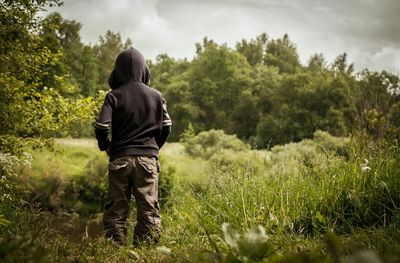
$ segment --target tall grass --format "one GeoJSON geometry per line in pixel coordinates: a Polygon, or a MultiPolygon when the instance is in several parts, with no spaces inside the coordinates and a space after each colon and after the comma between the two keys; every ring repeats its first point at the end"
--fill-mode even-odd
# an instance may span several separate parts
{"type": "MultiPolygon", "coordinates": [[[[225,147],[218,149],[208,149],[206,155],[193,156],[185,153],[181,144],[170,144],[161,152],[164,172],[162,195],[166,204],[162,207],[162,237],[158,248],[143,247],[134,250],[128,245],[119,249],[104,239],[90,240],[83,235],[80,244],[70,243],[45,224],[39,225],[42,230],[36,237],[36,249],[46,252],[44,259],[64,261],[101,262],[252,262],[256,261],[273,262],[333,262],[342,255],[350,255],[362,249],[376,249],[386,261],[400,252],[399,210],[400,204],[400,188],[398,176],[400,170],[399,149],[393,146],[382,155],[359,150],[349,139],[333,137],[323,132],[317,132],[312,140],[275,147],[268,151],[248,150],[247,146],[239,148],[225,147]],[[56,236],[52,247],[44,241],[51,236],[56,236]],[[336,235],[336,239],[331,237],[332,233],[336,235]]],[[[60,176],[67,182],[75,181],[83,192],[80,201],[85,202],[99,198],[104,191],[97,193],[102,184],[98,179],[104,179],[107,160],[95,155],[81,159],[80,173],[69,173],[66,168],[60,176]]],[[[133,208],[128,221],[131,237],[136,215],[133,208]]],[[[22,233],[30,227],[23,223],[17,233],[22,233]]],[[[358,255],[353,255],[348,262],[357,262],[358,255]]],[[[79,146],[74,145],[70,152],[79,152],[79,146]]],[[[9,242],[7,237],[0,240],[1,244],[9,242]]],[[[29,250],[32,258],[36,252],[29,250]]],[[[43,171],[49,168],[43,163],[43,171]]]]}
{"type": "Polygon", "coordinates": [[[189,238],[196,236],[199,242],[209,242],[211,247],[221,242],[221,225],[227,221],[242,232],[256,225],[262,225],[268,233],[275,235],[289,234],[311,238],[331,232],[344,235],[354,233],[360,229],[369,229],[389,226],[397,227],[399,223],[400,187],[398,178],[400,161],[398,148],[394,148],[384,156],[377,156],[367,161],[368,156],[360,156],[348,139],[337,139],[320,132],[315,135],[315,139],[273,148],[270,152],[258,152],[244,153],[226,150],[218,151],[217,155],[209,157],[214,168],[201,187],[192,188],[189,193],[182,193],[183,197],[176,200],[176,205],[179,209],[174,210],[170,216],[179,218],[183,225],[181,230],[189,238]]]}

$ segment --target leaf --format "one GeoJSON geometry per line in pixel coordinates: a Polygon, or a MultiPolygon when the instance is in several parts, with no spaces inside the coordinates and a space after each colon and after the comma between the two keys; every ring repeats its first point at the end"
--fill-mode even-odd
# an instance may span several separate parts
{"type": "Polygon", "coordinates": [[[222,225],[222,229],[224,237],[225,242],[231,247],[236,249],[237,247],[237,241],[240,236],[234,228],[228,223],[224,222],[222,225]]]}
{"type": "Polygon", "coordinates": [[[5,219],[3,215],[0,215],[0,226],[6,226],[10,224],[10,221],[6,219],[5,219]]]}
{"type": "Polygon", "coordinates": [[[268,242],[269,238],[266,234],[263,226],[259,225],[252,228],[246,233],[244,235],[238,242],[238,253],[242,256],[255,260],[259,260],[269,256],[275,252],[275,248],[268,242]]]}
{"type": "Polygon", "coordinates": [[[127,253],[128,251],[129,256],[133,258],[134,260],[138,260],[140,259],[139,255],[136,251],[132,250],[128,250],[127,253]]]}
{"type": "Polygon", "coordinates": [[[161,247],[157,247],[156,249],[158,253],[165,255],[170,255],[171,253],[171,249],[167,247],[163,246],[159,246],[161,247]]]}

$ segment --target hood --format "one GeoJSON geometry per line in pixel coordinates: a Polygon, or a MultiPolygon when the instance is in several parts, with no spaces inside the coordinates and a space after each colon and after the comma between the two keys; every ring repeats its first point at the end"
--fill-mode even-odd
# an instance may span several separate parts
{"type": "Polygon", "coordinates": [[[138,50],[134,48],[129,49],[125,50],[119,54],[115,62],[114,68],[110,75],[109,82],[111,89],[117,88],[123,84],[133,81],[142,83],[149,86],[150,78],[150,72],[143,56],[138,50]]]}

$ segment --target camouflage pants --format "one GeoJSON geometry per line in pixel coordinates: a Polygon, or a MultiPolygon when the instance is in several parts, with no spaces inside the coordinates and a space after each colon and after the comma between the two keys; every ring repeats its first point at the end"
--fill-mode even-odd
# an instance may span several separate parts
{"type": "Polygon", "coordinates": [[[112,239],[118,243],[123,244],[125,241],[127,233],[126,221],[128,216],[130,199],[133,192],[136,201],[137,213],[137,223],[134,229],[134,245],[143,242],[150,243],[157,242],[160,235],[160,219],[158,197],[158,184],[160,167],[159,162],[155,157],[145,156],[127,156],[115,160],[109,163],[109,188],[104,213],[103,220],[105,236],[112,239]]]}

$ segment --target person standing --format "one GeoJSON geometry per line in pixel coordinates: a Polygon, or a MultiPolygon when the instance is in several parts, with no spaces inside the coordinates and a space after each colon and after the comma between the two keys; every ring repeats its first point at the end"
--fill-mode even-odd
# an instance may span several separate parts
{"type": "Polygon", "coordinates": [[[160,164],[158,159],[159,151],[167,139],[171,131],[172,122],[167,110],[166,103],[161,93],[154,89],[149,87],[150,77],[150,72],[141,53],[133,47],[120,53],[116,58],[115,65],[108,82],[111,89],[106,95],[104,102],[95,123],[95,133],[99,149],[108,153],[109,157],[109,186],[104,211],[103,220],[105,236],[120,244],[125,244],[127,233],[126,221],[128,216],[130,200],[132,193],[135,199],[137,211],[137,223],[134,229],[134,237],[133,244],[137,245],[143,242],[148,243],[157,243],[160,237],[160,226],[161,226],[158,196],[158,187],[160,164]]]}

